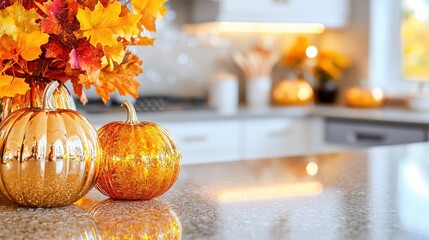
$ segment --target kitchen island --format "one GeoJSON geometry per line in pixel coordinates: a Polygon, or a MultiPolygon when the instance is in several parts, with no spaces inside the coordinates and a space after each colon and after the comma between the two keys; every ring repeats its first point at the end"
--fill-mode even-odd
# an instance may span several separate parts
{"type": "Polygon", "coordinates": [[[0,203],[0,239],[68,239],[80,236],[84,239],[110,239],[112,234],[125,237],[144,238],[143,233],[150,234],[163,232],[164,236],[180,236],[184,239],[429,239],[429,143],[414,144],[372,148],[364,150],[309,156],[205,164],[184,166],[176,183],[167,193],[155,200],[127,202],[110,200],[94,189],[82,199],[71,206],[53,209],[34,209],[20,208],[1,198],[0,203]]]}

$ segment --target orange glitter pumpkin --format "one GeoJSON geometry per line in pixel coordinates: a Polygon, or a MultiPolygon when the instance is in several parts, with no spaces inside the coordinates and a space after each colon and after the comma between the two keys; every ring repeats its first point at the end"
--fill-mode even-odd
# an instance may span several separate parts
{"type": "Polygon", "coordinates": [[[362,108],[374,108],[381,107],[385,101],[385,99],[383,93],[380,89],[373,89],[364,87],[356,86],[357,87],[352,87],[346,90],[345,95],[345,101],[347,105],[351,107],[362,108]]]}
{"type": "Polygon", "coordinates": [[[282,80],[275,85],[272,91],[272,97],[274,105],[305,105],[311,103],[314,99],[314,95],[313,90],[310,84],[306,80],[302,79],[296,79],[292,80],[282,80]]]}
{"type": "Polygon", "coordinates": [[[174,211],[170,208],[168,204],[156,199],[149,201],[137,201],[127,202],[108,199],[95,206],[90,212],[97,223],[100,230],[101,239],[144,239],[151,240],[160,239],[177,240],[181,239],[182,228],[180,220],[174,211]]]}
{"type": "Polygon", "coordinates": [[[105,125],[98,131],[100,143],[102,150],[102,157],[106,162],[95,187],[103,193],[111,198],[128,200],[148,200],[159,196],[166,192],[175,182],[179,173],[181,162],[181,153],[172,137],[166,129],[161,126],[151,122],[140,122],[137,118],[135,110],[133,106],[128,100],[121,105],[127,109],[127,120],[124,122],[112,122],[105,125]]]}

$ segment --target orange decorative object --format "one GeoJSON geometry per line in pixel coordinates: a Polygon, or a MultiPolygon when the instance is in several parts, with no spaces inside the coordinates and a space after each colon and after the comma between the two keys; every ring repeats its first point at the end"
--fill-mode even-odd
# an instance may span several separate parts
{"type": "MultiPolygon", "coordinates": [[[[54,80],[35,77],[27,78],[29,83],[30,90],[29,90],[23,95],[16,95],[13,97],[3,97],[1,100],[2,114],[1,119],[4,119],[13,112],[20,109],[25,108],[38,108],[42,107],[42,103],[43,101],[42,97],[45,89],[48,83],[54,80]]],[[[75,104],[73,98],[67,88],[60,82],[60,86],[53,92],[51,99],[53,107],[60,109],[69,109],[76,110],[75,104]]]]}
{"type": "Polygon", "coordinates": [[[101,239],[160,239],[179,240],[181,237],[182,227],[179,219],[166,203],[159,200],[126,202],[122,201],[117,201],[109,199],[94,207],[90,212],[97,223],[100,230],[101,239]]]}
{"type": "Polygon", "coordinates": [[[172,137],[166,129],[161,126],[151,122],[139,122],[134,107],[129,101],[125,101],[122,106],[126,107],[127,115],[127,121],[123,122],[112,122],[105,125],[98,131],[100,142],[102,149],[102,155],[105,160],[105,165],[98,180],[96,187],[104,194],[115,199],[136,200],[145,200],[154,198],[163,194],[173,185],[178,176],[181,164],[181,153],[172,137]]]}
{"type": "Polygon", "coordinates": [[[374,108],[382,106],[385,100],[382,90],[378,89],[372,89],[364,87],[354,87],[347,89],[345,93],[345,102],[348,106],[352,107],[363,108],[374,108]]]}
{"type": "Polygon", "coordinates": [[[313,90],[310,84],[306,80],[302,79],[295,79],[293,80],[282,80],[275,85],[273,89],[272,94],[273,103],[277,105],[303,105],[311,103],[314,99],[314,95],[313,90]]]}
{"type": "Polygon", "coordinates": [[[15,111],[0,124],[0,155],[1,159],[0,168],[0,190],[8,199],[23,206],[38,207],[56,207],[71,204],[86,194],[94,185],[99,172],[100,160],[99,156],[101,152],[99,147],[96,130],[87,119],[74,110],[56,109],[52,106],[52,95],[58,86],[58,82],[52,82],[47,87],[42,98],[43,99],[42,108],[28,108],[15,111]]]}

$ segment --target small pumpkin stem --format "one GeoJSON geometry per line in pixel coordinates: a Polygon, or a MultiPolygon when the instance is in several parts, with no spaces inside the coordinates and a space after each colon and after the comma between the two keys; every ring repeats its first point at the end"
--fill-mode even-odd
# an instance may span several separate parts
{"type": "Polygon", "coordinates": [[[54,92],[57,88],[59,85],[60,84],[56,81],[51,81],[46,87],[43,94],[42,99],[42,109],[45,110],[51,110],[56,108],[52,105],[52,99],[51,101],[54,92]]]}
{"type": "Polygon", "coordinates": [[[138,124],[139,122],[135,109],[133,105],[130,101],[126,100],[120,105],[125,108],[127,113],[127,118],[126,123],[133,124],[138,124]]]}

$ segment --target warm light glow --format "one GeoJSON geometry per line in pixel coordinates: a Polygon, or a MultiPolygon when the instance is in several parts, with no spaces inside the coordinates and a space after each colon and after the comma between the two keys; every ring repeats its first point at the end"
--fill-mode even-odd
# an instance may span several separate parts
{"type": "Polygon", "coordinates": [[[383,93],[384,92],[380,89],[374,89],[372,92],[374,99],[378,101],[382,100],[384,96],[383,93]]]}
{"type": "Polygon", "coordinates": [[[310,88],[300,88],[298,91],[297,96],[299,100],[304,101],[307,99],[311,98],[311,97],[313,93],[312,89],[310,88]]]}
{"type": "Polygon", "coordinates": [[[205,33],[317,33],[315,34],[324,32],[325,28],[323,24],[315,23],[261,23],[239,22],[208,22],[210,23],[191,24],[187,24],[183,26],[183,30],[188,33],[198,34],[205,33]]]}
{"type": "Polygon", "coordinates": [[[316,58],[318,54],[318,50],[315,46],[311,45],[312,46],[308,46],[306,50],[306,56],[311,59],[316,58]]]}
{"type": "Polygon", "coordinates": [[[222,191],[218,194],[218,200],[225,203],[232,202],[256,201],[271,200],[286,198],[291,197],[312,196],[317,195],[323,192],[323,185],[319,182],[305,182],[301,183],[295,183],[272,185],[266,186],[246,187],[230,189],[222,191]]]}
{"type": "Polygon", "coordinates": [[[318,166],[315,162],[311,162],[307,164],[306,169],[307,174],[311,176],[315,176],[318,172],[318,166]]]}

